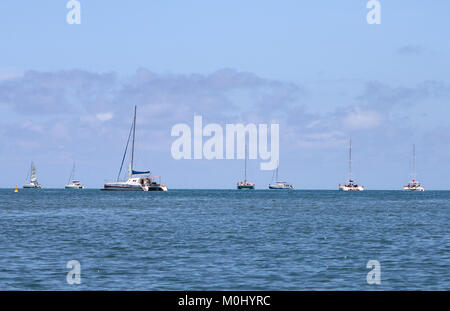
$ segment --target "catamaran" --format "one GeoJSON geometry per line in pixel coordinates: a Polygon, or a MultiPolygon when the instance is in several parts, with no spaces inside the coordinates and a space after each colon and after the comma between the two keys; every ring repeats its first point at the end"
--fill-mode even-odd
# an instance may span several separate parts
{"type": "Polygon", "coordinates": [[[78,180],[73,179],[75,175],[75,164],[74,162],[70,177],[69,178],[68,184],[65,185],[65,189],[82,189],[84,188],[80,181],[78,180]]]}
{"type": "MultiPolygon", "coordinates": [[[[289,190],[294,189],[294,187],[286,182],[282,181],[279,181],[278,176],[278,168],[279,166],[277,161],[277,167],[275,173],[275,183],[273,184],[269,184],[269,189],[278,190],[289,190]]],[[[273,181],[273,176],[272,179],[273,181]]]]}
{"type": "Polygon", "coordinates": [[[417,191],[421,192],[426,190],[425,189],[416,179],[416,152],[415,143],[413,146],[413,176],[412,180],[408,185],[403,187],[403,190],[408,191],[417,191]]]}
{"type": "Polygon", "coordinates": [[[255,188],[255,184],[247,181],[246,177],[247,167],[247,146],[246,144],[245,151],[245,158],[244,181],[239,181],[237,184],[237,189],[248,189],[252,190],[255,188]]]}
{"type": "Polygon", "coordinates": [[[24,188],[41,189],[43,187],[38,183],[36,169],[34,162],[31,163],[30,176],[30,182],[27,184],[23,185],[23,189],[24,188]]]}
{"type": "Polygon", "coordinates": [[[363,185],[358,185],[352,178],[352,139],[350,139],[349,156],[349,162],[348,179],[348,183],[346,184],[339,184],[339,190],[342,191],[363,191],[364,189],[363,185]]]}
{"type": "Polygon", "coordinates": [[[151,172],[149,171],[138,171],[134,170],[134,147],[135,143],[136,121],[136,113],[137,107],[135,106],[134,112],[134,116],[132,126],[129,133],[127,142],[125,150],[119,172],[117,178],[115,182],[111,182],[104,184],[103,190],[128,191],[168,191],[167,187],[159,182],[159,183],[153,180],[159,176],[150,176],[151,172]],[[119,181],[131,136],[132,138],[131,155],[131,159],[129,164],[128,175],[128,180],[124,181],[119,181]],[[139,175],[139,177],[135,177],[135,175],[139,175]]]}

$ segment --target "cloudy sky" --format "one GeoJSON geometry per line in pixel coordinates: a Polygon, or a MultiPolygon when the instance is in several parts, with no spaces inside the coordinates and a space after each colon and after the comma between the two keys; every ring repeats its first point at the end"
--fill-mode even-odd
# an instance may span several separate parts
{"type": "MultiPolygon", "coordinates": [[[[203,115],[203,123],[280,123],[280,177],[292,183],[298,189],[335,189],[347,176],[348,137],[353,136],[355,179],[369,189],[399,189],[410,179],[412,143],[417,145],[418,176],[426,187],[432,189],[450,189],[450,126],[448,121],[450,98],[450,43],[448,39],[450,2],[445,0],[427,1],[382,1],[382,25],[367,25],[367,1],[229,0],[81,1],[81,25],[69,25],[66,21],[66,1],[41,0],[37,1],[5,0],[0,2],[0,188],[24,184],[31,161],[36,163],[40,182],[46,187],[62,187],[67,182],[73,162],[77,164],[77,175],[88,187],[99,188],[117,175],[131,122],[133,105],[138,105],[136,169],[151,169],[171,188],[233,188],[243,174],[243,160],[173,160],[171,154],[171,127],[177,123],[192,124],[194,115],[203,115]]],[[[249,178],[260,188],[266,188],[273,173],[259,170],[259,161],[249,161],[249,178]]]]}

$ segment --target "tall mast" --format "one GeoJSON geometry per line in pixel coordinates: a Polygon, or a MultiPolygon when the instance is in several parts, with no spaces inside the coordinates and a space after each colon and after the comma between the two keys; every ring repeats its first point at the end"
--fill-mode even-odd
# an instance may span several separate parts
{"type": "Polygon", "coordinates": [[[416,151],[415,144],[413,144],[413,181],[415,181],[416,177],[416,151]]]}
{"type": "Polygon", "coordinates": [[[245,146],[245,170],[244,181],[246,184],[246,178],[247,162],[247,143],[245,146]]]}
{"type": "Polygon", "coordinates": [[[353,179],[352,178],[352,138],[350,138],[349,156],[349,174],[348,172],[349,176],[349,180],[353,179]]]}
{"type": "Polygon", "coordinates": [[[136,120],[136,111],[137,107],[135,106],[134,112],[133,127],[133,132],[132,147],[131,160],[130,164],[131,168],[131,176],[132,174],[133,169],[134,153],[135,138],[136,120]]]}

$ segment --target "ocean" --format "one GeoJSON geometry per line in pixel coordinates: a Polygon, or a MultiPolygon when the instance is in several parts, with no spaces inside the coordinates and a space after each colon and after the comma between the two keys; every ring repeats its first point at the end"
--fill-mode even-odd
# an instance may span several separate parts
{"type": "Polygon", "coordinates": [[[106,192],[98,190],[25,190],[1,189],[0,194],[0,290],[450,290],[450,191],[429,191],[422,193],[410,193],[399,191],[368,191],[356,193],[345,193],[336,191],[204,190],[170,190],[166,192],[106,192]],[[366,266],[371,259],[380,263],[380,284],[367,284],[367,274],[372,270],[366,266]],[[73,259],[80,263],[80,284],[69,284],[67,263],[73,259]]]}

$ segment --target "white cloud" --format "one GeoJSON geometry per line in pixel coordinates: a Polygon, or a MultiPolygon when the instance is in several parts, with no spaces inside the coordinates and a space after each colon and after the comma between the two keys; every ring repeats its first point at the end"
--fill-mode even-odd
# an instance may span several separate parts
{"type": "Polygon", "coordinates": [[[100,113],[96,114],[97,119],[103,122],[112,119],[114,114],[111,112],[107,112],[103,113],[100,113]]]}
{"type": "Polygon", "coordinates": [[[362,111],[358,106],[351,111],[343,118],[343,122],[344,126],[350,129],[369,129],[374,128],[381,124],[384,118],[378,113],[374,111],[362,111]]]}

